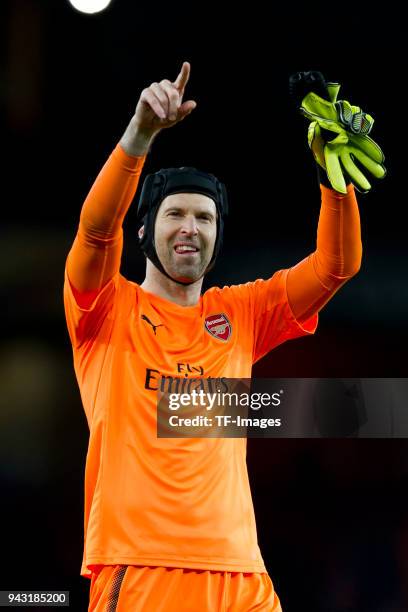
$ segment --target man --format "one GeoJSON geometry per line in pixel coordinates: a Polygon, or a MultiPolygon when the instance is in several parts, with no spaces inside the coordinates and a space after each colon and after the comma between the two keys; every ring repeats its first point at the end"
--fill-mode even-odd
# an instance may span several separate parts
{"type": "Polygon", "coordinates": [[[252,365],[274,347],[288,339],[315,333],[320,309],[340,287],[360,269],[361,249],[359,214],[353,186],[350,182],[343,193],[323,185],[316,251],[290,269],[277,271],[271,278],[220,289],[215,287],[200,295],[204,275],[213,264],[220,244],[227,199],[216,178],[187,167],[164,173],[168,178],[188,173],[187,189],[170,189],[171,180],[158,198],[146,198],[141,209],[144,222],[138,233],[146,258],[146,276],[141,286],[124,278],[119,272],[122,249],[122,223],[136,190],[148,150],[158,133],[184,119],[197,106],[193,100],[182,102],[191,67],[185,61],[175,82],[164,80],[143,90],[128,128],[97,178],[83,206],[78,232],[66,263],[64,293],[66,318],[73,349],[75,370],[90,431],[85,480],[85,543],[81,575],[91,579],[89,611],[214,611],[281,610],[279,599],[265,568],[257,542],[255,520],[246,467],[246,440],[242,438],[158,438],[156,431],[156,393],[164,376],[250,378],[252,365]],[[226,324],[216,332],[210,324],[219,318],[226,324]],[[207,182],[207,192],[200,181],[207,182]]]}

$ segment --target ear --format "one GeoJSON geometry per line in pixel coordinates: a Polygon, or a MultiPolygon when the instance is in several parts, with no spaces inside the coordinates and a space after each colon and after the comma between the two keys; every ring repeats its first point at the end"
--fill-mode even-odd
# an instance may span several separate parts
{"type": "Polygon", "coordinates": [[[141,240],[144,234],[144,225],[142,225],[138,231],[138,236],[140,240],[141,240]]]}

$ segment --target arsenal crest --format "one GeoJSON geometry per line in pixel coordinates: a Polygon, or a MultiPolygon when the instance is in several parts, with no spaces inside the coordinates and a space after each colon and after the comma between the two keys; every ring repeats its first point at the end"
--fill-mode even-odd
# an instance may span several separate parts
{"type": "Polygon", "coordinates": [[[205,329],[214,337],[221,340],[226,341],[228,340],[231,334],[231,325],[228,319],[224,313],[207,316],[205,320],[205,329]]]}

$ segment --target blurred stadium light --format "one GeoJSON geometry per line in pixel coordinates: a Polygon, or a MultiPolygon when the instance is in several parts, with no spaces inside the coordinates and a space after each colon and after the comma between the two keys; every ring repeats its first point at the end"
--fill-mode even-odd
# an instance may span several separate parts
{"type": "Polygon", "coordinates": [[[81,12],[89,14],[97,13],[103,11],[110,4],[111,0],[69,0],[70,4],[76,9],[81,12]]]}

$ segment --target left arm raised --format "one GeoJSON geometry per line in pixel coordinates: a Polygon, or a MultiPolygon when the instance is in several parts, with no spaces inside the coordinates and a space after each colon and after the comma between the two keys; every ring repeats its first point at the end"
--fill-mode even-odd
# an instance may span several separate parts
{"type": "Polygon", "coordinates": [[[356,274],[360,269],[362,253],[360,222],[358,206],[353,186],[349,184],[345,195],[321,185],[322,200],[317,233],[317,249],[310,255],[289,270],[287,281],[287,288],[289,303],[297,320],[301,323],[307,320],[324,306],[344,283],[356,274]]]}

